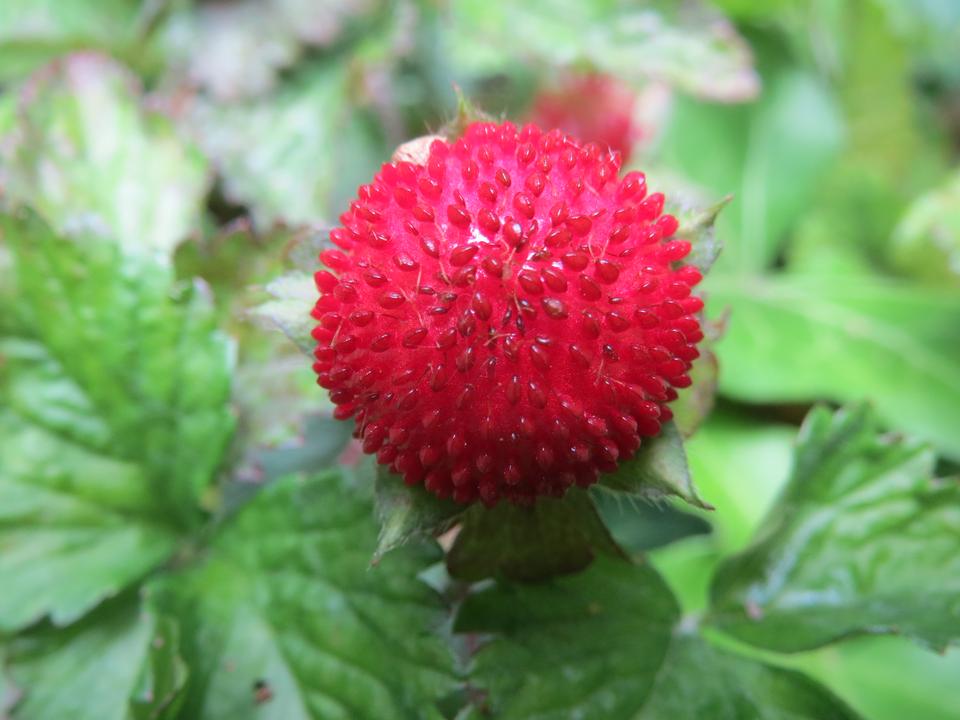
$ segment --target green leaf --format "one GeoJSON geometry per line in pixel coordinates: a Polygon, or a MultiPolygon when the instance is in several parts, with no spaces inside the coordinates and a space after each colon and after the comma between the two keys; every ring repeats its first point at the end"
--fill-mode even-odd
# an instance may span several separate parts
{"type": "Polygon", "coordinates": [[[230,3],[188,5],[173,15],[165,25],[160,41],[171,76],[202,88],[219,100],[233,100],[260,95],[270,90],[277,81],[277,75],[300,59],[306,46],[329,47],[383,4],[378,0],[344,3],[331,0],[242,0],[230,3]],[[244,63],[236,62],[237,57],[243,57],[244,63]]]}
{"type": "Polygon", "coordinates": [[[304,424],[302,438],[295,444],[258,450],[254,456],[267,482],[297,472],[320,472],[336,464],[338,458],[343,452],[353,432],[353,423],[336,420],[325,413],[307,416],[304,424]]]}
{"type": "Polygon", "coordinates": [[[745,718],[762,718],[766,720],[854,720],[861,717],[818,683],[798,672],[778,668],[719,649],[692,635],[677,634],[660,671],[654,691],[641,712],[632,716],[638,720],[682,719],[741,720],[745,718]]]}
{"type": "Polygon", "coordinates": [[[312,357],[316,343],[311,334],[317,323],[311,314],[319,295],[313,277],[306,273],[296,271],[281,276],[269,283],[266,290],[275,298],[250,310],[253,317],[283,332],[307,356],[312,357]]]}
{"type": "Polygon", "coordinates": [[[19,325],[26,333],[0,338],[0,399],[4,406],[0,444],[0,582],[7,590],[0,595],[0,628],[13,629],[29,624],[48,612],[56,624],[68,623],[163,561],[173,550],[178,529],[195,525],[199,518],[197,501],[218,468],[233,427],[229,404],[229,348],[215,330],[208,305],[188,288],[173,293],[168,270],[141,259],[124,258],[113,244],[91,237],[68,241],[56,236],[33,214],[20,218],[0,217],[0,229],[14,257],[19,297],[19,325]]]}
{"type": "MultiPolygon", "coordinates": [[[[25,327],[30,328],[30,339],[42,346],[36,357],[24,358],[25,377],[38,385],[29,393],[20,381],[9,387],[10,407],[18,413],[96,451],[144,465],[160,497],[169,497],[185,514],[216,472],[234,425],[229,406],[231,345],[217,331],[208,301],[194,287],[173,285],[170,270],[140,258],[126,258],[115,245],[89,236],[72,242],[56,236],[34,215],[0,218],[0,227],[14,254],[25,327]],[[47,403],[42,395],[57,384],[67,396],[47,403]]],[[[10,378],[17,378],[17,368],[9,367],[10,378]]]]}
{"type": "Polygon", "coordinates": [[[11,716],[11,720],[49,720],[53,718],[69,718],[73,720],[152,720],[172,717],[180,702],[187,677],[186,667],[179,656],[177,624],[131,598],[123,598],[105,606],[89,617],[65,630],[45,627],[20,636],[11,642],[7,655],[8,671],[22,694],[11,716]]]}
{"type": "Polygon", "coordinates": [[[931,480],[935,457],[924,445],[879,434],[879,423],[866,406],[856,406],[833,415],[822,407],[812,411],[801,430],[792,475],[780,499],[765,520],[752,545],[720,567],[711,589],[713,623],[751,644],[786,652],[813,648],[856,633],[903,633],[940,650],[960,637],[960,532],[960,487],[956,480],[931,480]]]}
{"type": "Polygon", "coordinates": [[[532,585],[502,583],[473,594],[464,602],[454,628],[461,633],[484,633],[493,636],[475,657],[471,683],[475,694],[488,691],[480,708],[498,718],[601,718],[729,720],[758,717],[788,720],[857,717],[826,691],[799,673],[780,670],[711,647],[692,633],[696,628],[679,622],[679,610],[667,587],[651,568],[600,557],[583,573],[532,585]]]}
{"type": "Polygon", "coordinates": [[[295,720],[307,718],[338,718],[439,717],[434,702],[454,688],[452,655],[436,630],[445,618],[438,596],[414,576],[439,558],[433,546],[411,546],[392,553],[375,569],[369,569],[369,559],[376,546],[377,529],[371,503],[346,487],[335,472],[303,480],[293,476],[269,485],[224,526],[199,567],[163,581],[159,597],[183,619],[183,643],[192,678],[183,712],[185,718],[238,720],[265,716],[295,720]],[[268,691],[272,698],[257,704],[258,689],[261,697],[268,691]]]}
{"type": "Polygon", "coordinates": [[[709,518],[713,527],[712,538],[718,548],[728,554],[740,550],[746,546],[763,517],[769,510],[788,476],[795,433],[794,426],[761,420],[727,411],[717,411],[685,444],[691,472],[698,485],[717,509],[709,518]]]}
{"type": "Polygon", "coordinates": [[[93,48],[123,50],[133,41],[138,31],[139,3],[135,0],[5,0],[0,7],[0,81],[13,80],[24,76],[43,63],[59,55],[76,50],[87,50],[93,48]]]}
{"type": "Polygon", "coordinates": [[[7,670],[7,665],[5,655],[5,648],[0,645],[0,718],[7,720],[12,716],[10,712],[22,697],[22,692],[20,688],[15,685],[7,670]]]}
{"type": "Polygon", "coordinates": [[[893,260],[901,269],[920,279],[937,282],[954,287],[960,287],[960,173],[956,173],[950,180],[941,187],[922,196],[913,203],[895,231],[892,249],[893,260]]]}
{"type": "Polygon", "coordinates": [[[175,245],[196,227],[208,184],[207,166],[199,152],[181,143],[167,119],[143,112],[137,81],[115,62],[95,54],[77,54],[57,61],[35,75],[19,107],[19,121],[2,148],[6,167],[6,190],[13,202],[31,205],[58,231],[73,235],[91,231],[117,239],[128,252],[142,252],[166,259],[175,245]]]}
{"type": "Polygon", "coordinates": [[[694,435],[713,410],[715,404],[719,381],[720,368],[714,345],[722,338],[726,328],[726,318],[722,317],[716,321],[709,321],[701,315],[700,322],[705,336],[698,345],[700,355],[694,360],[688,373],[692,382],[690,387],[681,391],[679,396],[671,405],[674,423],[683,438],[687,439],[694,435]]]}
{"type": "Polygon", "coordinates": [[[141,671],[131,698],[131,709],[134,720],[156,720],[176,717],[185,695],[184,691],[188,677],[188,668],[179,653],[180,631],[179,625],[175,620],[161,615],[155,618],[154,638],[150,643],[148,657],[141,667],[141,671]]]}
{"type": "Polygon", "coordinates": [[[568,0],[538,0],[523,3],[483,0],[466,0],[450,5],[448,21],[449,51],[457,64],[469,71],[492,73],[507,71],[518,58],[565,66],[585,63],[639,85],[654,80],[664,80],[688,92],[713,100],[734,101],[754,97],[760,88],[749,49],[729,24],[699,6],[693,14],[670,13],[651,8],[630,7],[613,0],[587,3],[568,0]],[[698,16],[695,22],[690,22],[690,15],[698,16]]]}
{"type": "Polygon", "coordinates": [[[467,510],[455,541],[447,556],[447,567],[452,577],[474,582],[489,577],[504,577],[515,580],[528,581],[540,580],[581,570],[599,555],[623,556],[600,517],[589,494],[581,488],[571,488],[561,499],[542,497],[529,507],[502,502],[491,509],[477,503],[467,510]]]}
{"type": "MultiPolygon", "coordinates": [[[[0,596],[0,630],[15,630],[31,624],[47,613],[58,626],[73,622],[104,598],[113,595],[165,560],[175,548],[176,534],[159,522],[142,516],[151,505],[151,487],[140,467],[99,454],[12,414],[0,414],[0,547],[0,582],[6,588],[0,596]]],[[[0,353],[6,353],[10,343],[0,344],[0,353]]]]}
{"type": "Polygon", "coordinates": [[[403,478],[391,473],[385,466],[378,466],[375,489],[375,502],[377,515],[381,525],[377,548],[373,558],[375,565],[388,552],[414,539],[437,536],[450,529],[466,511],[466,507],[447,500],[443,500],[430,493],[421,485],[409,486],[404,483],[403,478]]]}
{"type": "Polygon", "coordinates": [[[280,220],[289,224],[319,223],[337,216],[348,203],[361,183],[368,182],[388,154],[376,130],[352,103],[350,96],[351,82],[345,64],[307,64],[275,93],[254,101],[223,105],[199,98],[184,122],[217,167],[223,181],[224,192],[231,201],[248,206],[258,227],[267,227],[280,220]]]}
{"type": "Polygon", "coordinates": [[[710,282],[712,307],[731,309],[726,337],[716,345],[721,366],[720,393],[740,400],[754,402],[808,402],[823,398],[854,402],[869,398],[887,422],[933,442],[951,457],[960,458],[960,352],[955,330],[960,324],[960,297],[956,293],[867,277],[846,278],[781,276],[745,281],[714,276],[710,282]]]}
{"type": "MultiPolygon", "coordinates": [[[[930,132],[922,110],[922,102],[915,79],[917,58],[908,48],[901,27],[893,27],[883,3],[860,0],[835,7],[832,14],[810,20],[824,29],[817,34],[815,55],[832,55],[836,64],[836,93],[846,121],[848,142],[835,167],[823,182],[815,205],[803,217],[788,248],[788,265],[792,271],[834,272],[839,275],[868,272],[890,253],[889,242],[896,223],[910,199],[939,181],[947,168],[949,152],[940,133],[930,132]]],[[[927,273],[944,273],[944,262],[931,262],[925,266],[927,273]]],[[[921,71],[928,79],[928,67],[921,71]]]]}
{"type": "Polygon", "coordinates": [[[488,707],[497,718],[630,717],[644,704],[667,653],[673,626],[680,616],[675,601],[659,576],[647,565],[633,565],[619,559],[599,557],[582,573],[533,584],[500,583],[467,597],[455,621],[455,632],[493,634],[493,639],[477,653],[470,682],[488,691],[488,707]]]}
{"type": "Polygon", "coordinates": [[[670,544],[688,537],[711,533],[711,525],[701,516],[683,511],[670,504],[655,504],[628,497],[621,494],[597,490],[591,494],[602,520],[617,544],[632,555],[670,544]]]}
{"type": "Polygon", "coordinates": [[[675,236],[688,241],[693,245],[690,253],[684,260],[684,264],[694,265],[705,275],[720,256],[723,244],[716,236],[715,224],[720,212],[733,200],[733,196],[729,195],[718,202],[706,207],[690,206],[686,203],[677,204],[675,200],[667,210],[677,218],[679,224],[675,236]]]}
{"type": "Polygon", "coordinates": [[[620,463],[616,470],[601,476],[600,485],[605,488],[641,498],[655,500],[668,496],[676,496],[690,504],[703,509],[713,508],[700,498],[691,478],[681,436],[675,424],[671,421],[663,424],[660,435],[653,438],[645,438],[633,459],[620,463]]]}
{"type": "Polygon", "coordinates": [[[901,637],[868,636],[849,640],[814,652],[790,657],[793,666],[826,685],[871,720],[901,720],[906,717],[920,717],[926,720],[954,720],[960,716],[960,694],[955,692],[956,680],[960,675],[960,653],[950,652],[944,655],[933,653],[901,637]]]}
{"type": "Polygon", "coordinates": [[[785,233],[805,211],[819,183],[840,148],[842,124],[836,107],[818,79],[798,69],[777,69],[766,74],[764,92],[756,102],[741,106],[724,106],[679,99],[661,145],[662,161],[717,196],[733,193],[736,201],[718,218],[717,233],[727,246],[724,253],[716,268],[744,273],[768,268],[782,247],[785,233]]]}
{"type": "Polygon", "coordinates": [[[262,294],[262,286],[280,272],[286,246],[297,238],[298,233],[283,230],[267,233],[258,233],[252,229],[248,220],[243,218],[203,236],[195,236],[177,246],[174,257],[177,278],[185,280],[202,278],[212,290],[218,311],[223,317],[233,320],[238,330],[249,324],[243,314],[262,294]]]}

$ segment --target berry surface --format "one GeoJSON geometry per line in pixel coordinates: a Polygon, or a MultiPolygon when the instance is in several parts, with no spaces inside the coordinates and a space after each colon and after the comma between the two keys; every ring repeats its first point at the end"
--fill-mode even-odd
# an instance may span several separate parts
{"type": "Polygon", "coordinates": [[[354,420],[362,447],[412,485],[422,483],[430,493],[462,503],[531,502],[541,495],[558,496],[573,485],[587,486],[634,454],[645,437],[654,436],[672,415],[668,405],[690,381],[688,371],[703,337],[698,316],[703,304],[690,290],[702,279],[696,267],[681,264],[691,245],[674,237],[678,220],[663,211],[664,195],[647,191],[644,175],[633,171],[620,178],[620,154],[535,126],[476,122],[457,141],[433,140],[423,165],[400,161],[384,165],[371,184],[362,186],[330,237],[335,246],[319,256],[328,269],[317,271],[315,372],[336,406],[335,417],[354,420]]]}

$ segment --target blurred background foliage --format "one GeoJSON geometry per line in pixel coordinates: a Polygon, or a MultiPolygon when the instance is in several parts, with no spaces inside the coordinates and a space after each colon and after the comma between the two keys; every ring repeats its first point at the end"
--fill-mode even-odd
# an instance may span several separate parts
{"type": "MultiPolygon", "coordinates": [[[[353,0],[4,0],[0,5],[0,189],[3,203],[29,201],[62,233],[104,222],[122,242],[156,253],[175,248],[175,273],[205,278],[219,322],[238,338],[235,381],[240,429],[232,454],[251,479],[290,459],[270,451],[298,439],[304,416],[324,412],[307,362],[251,321],[250,307],[270,296],[264,284],[295,258],[290,247],[311,247],[399,143],[440,127],[456,113],[455,86],[486,111],[513,120],[556,124],[616,149],[679,206],[734,196],[716,228],[725,250],[705,286],[709,310],[725,327],[716,343],[718,395],[714,412],[687,444],[693,476],[716,511],[695,516],[668,508],[603,507],[619,541],[637,552],[648,549],[689,612],[706,606],[706,582],[718,561],[743,547],[786,478],[796,425],[813,401],[871,401],[887,427],[933,443],[945,474],[960,468],[960,7],[954,0],[715,0],[709,2],[533,0],[353,0]]],[[[811,673],[870,719],[960,718],[960,653],[930,654],[900,638],[859,638],[824,650],[766,658],[811,673]]],[[[324,426],[311,431],[304,462],[329,462],[347,439],[324,426]]],[[[0,246],[0,299],[17,293],[0,246]]],[[[277,303],[288,289],[272,287],[277,303]]]]}

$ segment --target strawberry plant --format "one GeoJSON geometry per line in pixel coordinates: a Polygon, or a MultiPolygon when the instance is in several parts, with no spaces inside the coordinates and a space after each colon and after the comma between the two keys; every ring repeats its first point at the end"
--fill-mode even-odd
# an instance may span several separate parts
{"type": "Polygon", "coordinates": [[[744,3],[472,2],[181,2],[9,0],[0,10],[0,718],[12,720],[304,718],[718,718],[958,718],[960,662],[960,303],[956,217],[956,48],[947,40],[960,19],[947,2],[904,14],[893,4],[862,0],[833,8],[744,3]]]}

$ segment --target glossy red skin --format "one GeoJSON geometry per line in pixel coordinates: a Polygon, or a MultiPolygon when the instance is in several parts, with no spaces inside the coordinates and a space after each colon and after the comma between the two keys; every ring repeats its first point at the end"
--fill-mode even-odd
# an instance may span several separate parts
{"type": "Polygon", "coordinates": [[[463,503],[530,502],[542,495],[560,496],[571,485],[587,486],[637,450],[643,437],[655,435],[671,414],[667,405],[690,380],[687,374],[703,335],[697,318],[703,302],[690,291],[702,279],[696,268],[678,263],[690,250],[689,242],[671,239],[678,221],[662,213],[663,195],[647,193],[642,173],[630,173],[619,180],[619,156],[594,145],[583,146],[559,131],[544,133],[532,125],[473,123],[457,142],[434,141],[424,166],[401,162],[384,165],[372,183],[364,186],[330,237],[338,248],[320,254],[327,268],[315,276],[321,294],[314,311],[318,383],[329,390],[339,419],[353,418],[364,448],[412,484],[422,483],[431,493],[463,503]]]}

